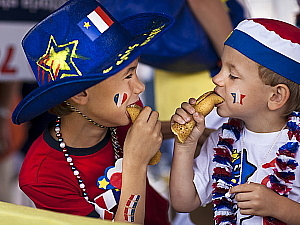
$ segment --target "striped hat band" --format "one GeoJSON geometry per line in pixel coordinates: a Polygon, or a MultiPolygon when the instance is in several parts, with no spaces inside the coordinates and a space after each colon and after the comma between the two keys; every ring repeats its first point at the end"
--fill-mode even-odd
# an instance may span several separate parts
{"type": "Polygon", "coordinates": [[[267,68],[296,83],[300,84],[300,29],[292,25],[285,22],[272,19],[247,19],[238,24],[238,25],[233,31],[225,42],[225,44],[235,49],[259,64],[267,68]]]}

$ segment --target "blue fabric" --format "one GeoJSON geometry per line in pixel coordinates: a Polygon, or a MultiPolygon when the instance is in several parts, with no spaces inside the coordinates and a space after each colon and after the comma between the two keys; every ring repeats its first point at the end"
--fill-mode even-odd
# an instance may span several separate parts
{"type": "Polygon", "coordinates": [[[113,18],[107,10],[95,0],[70,0],[61,7],[31,29],[24,38],[22,42],[23,49],[38,83],[39,87],[24,98],[18,105],[13,113],[12,119],[15,124],[19,124],[27,121],[39,115],[80,92],[102,81],[118,72],[124,68],[137,58],[145,48],[160,36],[173,24],[173,20],[170,16],[156,13],[145,13],[131,16],[120,21],[113,18]],[[91,39],[77,24],[84,19],[95,9],[99,9],[103,15],[108,17],[114,22],[108,29],[95,39],[91,39]]]}
{"type": "MultiPolygon", "coordinates": [[[[157,68],[175,72],[196,72],[207,69],[211,70],[216,69],[218,61],[219,60],[217,55],[211,44],[207,35],[193,14],[186,1],[187,0],[154,0],[150,1],[130,0],[99,0],[112,14],[116,18],[121,19],[133,14],[145,12],[158,12],[167,14],[175,18],[175,23],[162,37],[144,51],[141,56],[141,62],[157,68]]],[[[226,3],[229,9],[229,13],[234,27],[241,21],[245,19],[243,7],[235,0],[228,0],[226,3]]]]}

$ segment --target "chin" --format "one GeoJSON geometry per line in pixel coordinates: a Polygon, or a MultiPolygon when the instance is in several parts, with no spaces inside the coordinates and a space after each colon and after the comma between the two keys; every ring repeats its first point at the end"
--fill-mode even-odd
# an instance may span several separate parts
{"type": "Polygon", "coordinates": [[[232,117],[232,114],[227,112],[223,110],[218,107],[216,110],[218,115],[221,117],[225,118],[228,117],[232,117]]]}
{"type": "Polygon", "coordinates": [[[216,109],[217,114],[221,117],[228,117],[224,115],[223,115],[222,111],[218,106],[216,109]]]}
{"type": "Polygon", "coordinates": [[[117,126],[126,126],[130,124],[131,124],[131,120],[127,117],[125,117],[127,118],[121,121],[120,120],[117,126]]]}

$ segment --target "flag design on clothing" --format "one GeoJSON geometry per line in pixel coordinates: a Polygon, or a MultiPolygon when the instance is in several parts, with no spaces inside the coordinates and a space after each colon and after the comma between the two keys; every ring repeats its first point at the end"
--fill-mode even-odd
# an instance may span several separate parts
{"type": "Polygon", "coordinates": [[[97,38],[103,33],[114,23],[112,19],[98,6],[98,7],[77,24],[84,33],[93,41],[97,38]]]}
{"type": "Polygon", "coordinates": [[[112,189],[105,192],[94,199],[95,203],[100,207],[104,209],[110,210],[115,207],[118,203],[120,198],[120,195],[121,191],[117,189],[112,189]]]}
{"type": "Polygon", "coordinates": [[[134,218],[135,210],[137,206],[138,202],[140,198],[140,195],[131,195],[128,200],[125,207],[124,212],[124,216],[125,220],[127,220],[129,222],[134,222],[134,218]]]}
{"type": "Polygon", "coordinates": [[[240,93],[240,90],[237,90],[237,92],[233,93],[230,94],[233,96],[233,103],[237,103],[243,105],[243,99],[247,96],[245,95],[240,93]]]}
{"type": "Polygon", "coordinates": [[[99,215],[101,219],[106,220],[113,220],[114,216],[114,213],[107,210],[99,207],[96,205],[95,204],[95,209],[96,211],[99,215]]]}

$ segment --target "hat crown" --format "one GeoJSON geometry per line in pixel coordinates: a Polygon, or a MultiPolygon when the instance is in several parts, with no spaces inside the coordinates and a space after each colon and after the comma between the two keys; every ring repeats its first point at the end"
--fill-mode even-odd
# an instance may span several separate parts
{"type": "Polygon", "coordinates": [[[300,77],[298,74],[300,70],[300,29],[288,23],[282,21],[271,19],[248,19],[241,22],[233,31],[224,44],[229,46],[237,50],[249,58],[263,66],[294,82],[300,84],[300,77]]]}
{"type": "Polygon", "coordinates": [[[132,37],[128,31],[105,10],[97,1],[91,0],[73,1],[68,2],[48,17],[36,25],[25,37],[22,42],[23,49],[39,84],[42,85],[68,77],[72,77],[87,76],[92,74],[96,74],[100,76],[105,76],[103,71],[107,62],[125,47],[128,45],[132,37]],[[109,41],[114,44],[109,45],[109,41]]]}
{"type": "Polygon", "coordinates": [[[288,40],[294,43],[300,44],[300,39],[299,28],[298,28],[295,26],[282,21],[270,19],[252,19],[252,21],[253,21],[260,24],[265,27],[266,30],[275,32],[278,35],[283,39],[288,40]]]}

